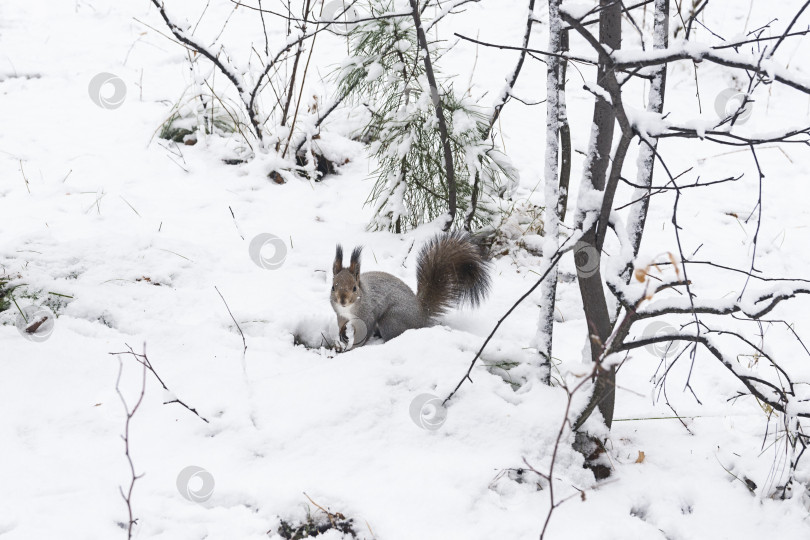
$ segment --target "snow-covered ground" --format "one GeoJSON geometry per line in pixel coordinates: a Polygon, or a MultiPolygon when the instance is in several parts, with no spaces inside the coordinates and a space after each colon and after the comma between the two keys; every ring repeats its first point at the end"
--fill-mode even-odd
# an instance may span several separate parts
{"type": "MultiPolygon", "coordinates": [[[[529,381],[516,390],[502,376],[480,364],[451,404],[439,429],[423,429],[410,416],[411,403],[424,393],[444,397],[454,388],[498,318],[535,282],[538,259],[518,250],[496,260],[493,294],[480,310],[454,312],[440,325],[340,354],[314,347],[337,332],[328,298],[334,243],[365,244],[364,270],[387,270],[415,287],[415,248],[437,229],[429,225],[403,236],[367,232],[372,165],[361,143],[337,142],[349,162],[321,182],[272,183],[263,159],[236,166],[223,164],[234,148],[217,138],[179,146],[153,136],[190,81],[185,50],[172,40],[149,1],[5,2],[0,9],[0,273],[16,278],[19,305],[49,303],[58,313],[52,336],[40,343],[24,339],[14,326],[16,307],[0,317],[0,538],[126,539],[127,510],[118,487],[128,488],[130,477],[122,437],[126,417],[115,387],[121,361],[121,388],[130,406],[138,399],[143,369],[127,351],[145,352],[171,394],[148,372],[143,403],[131,421],[128,446],[139,477],[132,495],[136,539],[259,539],[273,537],[281,521],[300,521],[319,504],[353,519],[360,537],[381,539],[536,539],[550,507],[547,484],[532,473],[516,474],[525,459],[538,470],[547,470],[566,403],[565,390],[529,381]],[[250,260],[249,241],[264,232],[282,239],[288,251],[281,267],[265,270],[250,260]],[[127,94],[118,108],[100,108],[87,92],[94,75],[109,72],[123,80],[127,94]],[[190,465],[206,470],[191,480],[192,495],[213,479],[213,491],[200,502],[178,489],[178,476],[190,465]],[[174,402],[176,397],[197,410],[207,423],[174,402]]],[[[555,488],[559,497],[575,496],[555,510],[547,538],[652,539],[801,539],[810,537],[810,458],[805,456],[790,500],[773,500],[774,489],[786,479],[785,442],[754,398],[726,401],[743,387],[712,356],[700,353],[690,375],[693,393],[683,389],[691,363],[682,360],[668,375],[667,396],[686,426],[674,416],[651,380],[660,364],[655,351],[635,351],[618,372],[616,420],[606,445],[613,468],[611,479],[597,483],[566,438],[557,455],[555,488]]],[[[756,220],[745,221],[757,202],[758,181],[751,153],[690,141],[663,142],[670,169],[703,182],[743,173],[742,180],[686,193],[678,206],[684,251],[742,268],[749,266],[756,220]]],[[[808,277],[810,151],[804,145],[770,145],[757,151],[764,175],[757,267],[771,276],[808,277]]],[[[542,204],[544,109],[510,102],[504,109],[500,126],[506,151],[522,173],[516,199],[542,204]]],[[[526,1],[484,0],[438,29],[444,39],[456,32],[517,46],[523,33],[526,1]]],[[[736,84],[724,69],[700,64],[701,97],[697,98],[691,62],[670,67],[666,110],[682,121],[714,115],[715,96],[736,84]]],[[[462,44],[443,59],[443,70],[473,82],[483,105],[490,105],[517,53],[462,44]]],[[[584,319],[575,282],[560,284],[554,349],[560,373],[583,374],[584,319]]],[[[702,22],[729,36],[742,35],[777,16],[776,33],[802,2],[755,2],[711,3],[702,22]]],[[[536,361],[530,347],[536,328],[537,306],[527,300],[503,325],[484,354],[483,364],[536,361]]],[[[810,122],[809,97],[775,85],[759,91],[747,129],[760,131],[810,122]]],[[[640,258],[645,261],[677,249],[671,223],[672,196],[655,197],[640,258]]],[[[569,69],[569,111],[576,150],[585,150],[593,100],[576,69],[569,69]]],[[[255,15],[240,9],[228,26],[237,56],[263,40],[255,15]]],[[[799,382],[810,382],[810,358],[793,339],[769,341],[799,382]]],[[[738,295],[746,279],[713,279],[710,270],[689,267],[702,294],[719,298],[738,295]]],[[[324,78],[345,53],[345,41],[324,34],[310,68],[324,78]]],[[[544,98],[544,66],[529,59],[515,91],[526,102],[544,98]]],[[[810,300],[801,298],[775,311],[771,318],[792,321],[797,334],[810,340],[810,300]]],[[[810,44],[801,38],[786,43],[779,58],[806,78],[810,75],[810,44]]],[[[214,2],[199,31],[216,32],[233,4],[214,2]]],[[[171,12],[196,22],[203,3],[166,0],[171,12]]],[[[545,48],[545,28],[537,24],[532,46],[545,48]]],[[[635,151],[626,160],[625,176],[635,178],[635,151]]],[[[642,109],[646,95],[640,85],[632,106],[642,109]]],[[[582,157],[577,153],[572,178],[579,179],[582,157]]],[[[546,5],[538,1],[537,15],[545,20],[546,5]]]]}

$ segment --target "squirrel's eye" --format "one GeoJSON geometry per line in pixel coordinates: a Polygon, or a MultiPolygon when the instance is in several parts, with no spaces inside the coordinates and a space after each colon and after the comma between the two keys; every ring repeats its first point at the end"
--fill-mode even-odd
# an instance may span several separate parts
{"type": "Polygon", "coordinates": [[[331,288],[332,291],[335,291],[335,286],[334,284],[331,288]]]}
{"type": "Polygon", "coordinates": [[[357,288],[355,285],[353,288],[353,292],[356,292],[357,288]]]}

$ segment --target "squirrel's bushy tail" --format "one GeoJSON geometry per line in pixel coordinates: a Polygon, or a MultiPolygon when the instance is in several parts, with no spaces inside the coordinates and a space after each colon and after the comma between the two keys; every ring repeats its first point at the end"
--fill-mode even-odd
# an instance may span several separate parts
{"type": "Polygon", "coordinates": [[[474,307],[487,297],[491,283],[489,272],[489,265],[483,255],[481,249],[473,240],[469,234],[462,232],[452,232],[437,235],[424,245],[419,253],[417,265],[417,297],[421,308],[427,319],[432,319],[444,313],[452,307],[467,303],[474,307]]]}

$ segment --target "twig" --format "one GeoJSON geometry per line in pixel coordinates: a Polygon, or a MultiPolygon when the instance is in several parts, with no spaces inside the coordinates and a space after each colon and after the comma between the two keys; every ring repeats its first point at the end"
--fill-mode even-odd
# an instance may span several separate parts
{"type": "Polygon", "coordinates": [[[25,182],[25,184],[29,194],[30,195],[31,193],[29,185],[29,182],[24,172],[22,160],[19,160],[20,170],[22,174],[22,176],[25,182]]]}
{"type": "Polygon", "coordinates": [[[514,303],[510,309],[501,317],[480,348],[473,359],[466,373],[450,394],[445,399],[442,404],[446,404],[454,395],[466,380],[472,381],[470,374],[476,362],[489,342],[503,322],[517,307],[526,298],[538,287],[549,274],[559,261],[565,252],[561,249],[570,238],[557,250],[557,251],[550,261],[549,266],[546,270],[532,287],[514,303]]]}
{"type": "Polygon", "coordinates": [[[123,362],[119,356],[119,370],[116,382],[115,389],[121,400],[126,416],[124,431],[122,438],[124,442],[125,450],[125,454],[130,470],[130,481],[128,489],[125,494],[123,488],[119,486],[119,491],[126,504],[128,513],[128,524],[127,528],[128,536],[128,540],[132,539],[134,526],[137,522],[137,518],[134,518],[132,506],[132,495],[134,487],[136,481],[144,475],[136,475],[134,464],[130,451],[130,438],[129,430],[131,421],[141,404],[145,395],[146,375],[146,365],[144,364],[140,394],[131,411],[120,388],[120,382],[123,369],[123,362]]]}
{"type": "MultiPolygon", "coordinates": [[[[142,354],[135,353],[131,346],[125,344],[128,350],[129,351],[110,353],[107,354],[118,356],[120,362],[120,355],[130,354],[137,362],[141,364],[153,374],[164,390],[174,395],[174,393],[170,390],[156,371],[149,360],[146,354],[146,347],[144,344],[144,350],[142,354]]],[[[200,415],[197,410],[191,407],[181,400],[175,397],[175,399],[164,402],[164,406],[166,404],[176,403],[179,404],[197,416],[206,423],[210,423],[207,419],[200,415]]]]}
{"type": "MultiPolygon", "coordinates": [[[[528,468],[548,481],[550,505],[543,527],[540,534],[540,540],[544,539],[549,524],[553,513],[559,506],[571,497],[558,501],[555,499],[554,486],[554,470],[559,449],[566,426],[571,426],[569,415],[574,394],[583,387],[586,382],[596,375],[596,371],[600,365],[594,364],[593,371],[590,377],[583,377],[573,390],[569,391],[567,387],[563,386],[567,394],[567,400],[563,420],[557,433],[550,463],[548,475],[541,473],[531,466],[525,458],[523,460],[528,468]]],[[[578,489],[583,501],[585,496],[583,491],[578,489]]]]}
{"type": "Polygon", "coordinates": [[[232,313],[228,305],[219,289],[215,285],[215,290],[217,291],[226,307],[240,334],[242,338],[243,342],[243,356],[246,351],[247,347],[246,342],[244,334],[242,330],[232,313]]]}

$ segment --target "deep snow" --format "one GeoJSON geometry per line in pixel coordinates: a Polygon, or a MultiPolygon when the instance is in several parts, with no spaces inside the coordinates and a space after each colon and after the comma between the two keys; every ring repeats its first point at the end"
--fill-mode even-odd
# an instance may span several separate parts
{"type": "MultiPolygon", "coordinates": [[[[537,538],[548,509],[548,491],[536,489],[537,476],[519,483],[502,471],[530,464],[546,471],[565,404],[565,391],[530,380],[517,390],[481,364],[453,401],[439,430],[420,429],[409,415],[410,402],[425,392],[443,397],[456,385],[494,323],[535,280],[538,258],[517,250],[496,260],[494,293],[480,310],[453,312],[439,325],[338,355],[294,344],[295,337],[317,344],[337,331],[327,296],[334,243],[365,244],[364,270],[387,270],[414,286],[415,246],[436,230],[430,224],[404,237],[364,231],[372,213],[365,203],[373,169],[359,143],[333,142],[350,162],[322,182],[271,183],[263,159],[239,166],[224,165],[235,144],[214,138],[181,147],[152,136],[190,81],[184,49],[156,32],[168,33],[147,0],[112,3],[80,0],[68,3],[7,3],[0,6],[0,267],[6,275],[22,275],[16,297],[20,305],[47,300],[60,303],[52,337],[38,344],[22,338],[14,325],[14,308],[0,317],[0,536],[9,540],[47,538],[125,538],[126,509],[118,490],[130,481],[121,437],[125,417],[115,389],[119,358],[108,353],[143,349],[172,392],[211,422],[205,423],[169,399],[150,374],[142,407],[132,421],[129,444],[139,479],[134,487],[135,538],[194,539],[262,539],[283,520],[303,520],[309,498],[354,519],[361,537],[382,539],[537,538]],[[275,235],[287,243],[287,257],[278,269],[261,269],[249,257],[249,241],[261,232],[275,235]],[[102,109],[87,96],[90,80],[105,71],[123,79],[127,94],[120,108],[102,109]],[[211,497],[203,502],[188,501],[177,489],[177,476],[187,466],[202,466],[216,482],[211,497]],[[246,353],[227,308],[231,310],[246,338],[246,353]]],[[[799,482],[789,501],[769,498],[784,477],[784,439],[775,442],[774,423],[751,397],[727,402],[741,386],[709,354],[700,354],[690,379],[701,406],[684,387],[690,363],[682,361],[669,373],[668,399],[686,421],[652,419],[674,416],[651,382],[660,358],[640,349],[619,370],[616,419],[608,444],[614,475],[598,484],[565,439],[557,461],[556,485],[562,496],[578,494],[555,511],[548,537],[617,539],[766,538],[798,539],[810,536],[810,497],[799,482]]],[[[750,153],[691,141],[666,141],[660,146],[674,172],[694,167],[684,178],[706,181],[744,173],[740,181],[687,193],[679,204],[684,251],[747,269],[755,223],[744,221],[756,204],[757,176],[750,153]]],[[[806,277],[809,262],[808,147],[771,145],[758,151],[765,176],[757,267],[768,275],[806,277]]],[[[542,204],[544,109],[509,102],[500,123],[505,149],[522,173],[516,200],[542,204]]],[[[456,32],[517,45],[523,32],[525,1],[485,0],[439,28],[440,38],[456,32]]],[[[472,80],[483,105],[491,104],[516,54],[462,44],[443,58],[444,71],[472,80]]],[[[555,355],[570,382],[589,370],[582,362],[585,331],[575,283],[562,282],[558,291],[555,355]]],[[[710,4],[703,23],[734,36],[778,17],[777,32],[800,2],[767,2],[710,4]]],[[[810,121],[809,97],[775,85],[759,93],[746,129],[763,131],[810,121]]],[[[536,327],[537,307],[527,300],[503,325],[484,355],[483,364],[536,361],[529,346],[536,327]]],[[[665,110],[683,122],[700,117],[691,63],[671,66],[665,110]]],[[[676,251],[669,194],[655,198],[640,261],[676,251]]],[[[576,150],[585,150],[592,102],[576,69],[569,69],[568,104],[576,150]]],[[[238,57],[262,37],[254,15],[240,9],[223,37],[238,57]]],[[[714,97],[734,83],[725,69],[699,65],[702,115],[714,120],[714,97]]],[[[690,266],[701,295],[736,298],[745,281],[690,266]]],[[[798,381],[810,381],[810,357],[785,336],[769,341],[798,381]]],[[[544,66],[528,59],[515,92],[526,101],[544,98],[544,66]]],[[[323,37],[313,61],[323,77],[346,50],[339,37],[323,37]]],[[[806,76],[810,67],[806,37],[786,43],[778,58],[806,76]]],[[[793,321],[796,332],[808,339],[808,298],[779,308],[771,318],[793,321]]],[[[131,402],[138,396],[141,370],[132,357],[123,356],[122,388],[131,402]]],[[[232,5],[224,1],[210,7],[200,31],[215,34],[232,5]]],[[[171,12],[196,20],[202,7],[195,2],[167,0],[171,12]]],[[[538,23],[532,45],[544,49],[546,34],[538,23]]],[[[626,161],[625,177],[634,178],[634,152],[626,161]]],[[[511,370],[514,380],[532,373],[524,366],[511,370]]],[[[646,95],[639,84],[635,106],[642,109],[646,95]]],[[[577,154],[571,179],[579,180],[581,156],[577,154]]],[[[807,456],[798,479],[810,482],[807,456]]],[[[563,275],[574,272],[570,257],[562,266],[563,275]]]]}

